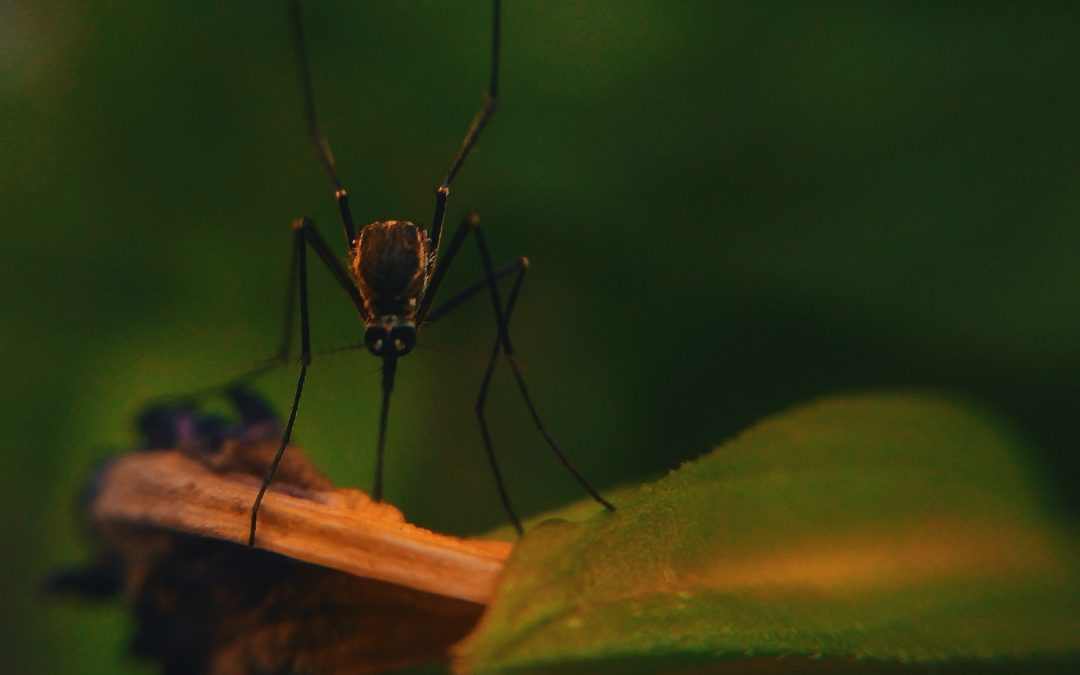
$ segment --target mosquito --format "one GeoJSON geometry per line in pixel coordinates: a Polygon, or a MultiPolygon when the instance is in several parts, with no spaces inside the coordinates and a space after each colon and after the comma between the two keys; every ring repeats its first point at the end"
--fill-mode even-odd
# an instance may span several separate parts
{"type": "Polygon", "coordinates": [[[251,510],[249,546],[254,546],[259,508],[292,434],[312,354],[309,325],[307,252],[310,247],[352,303],[364,324],[364,348],[381,361],[381,398],[373,499],[382,501],[383,464],[391,399],[398,362],[412,351],[420,332],[478,293],[489,292],[497,332],[474,408],[502,505],[519,536],[524,530],[512,505],[497,462],[484,413],[491,378],[500,353],[506,357],[523,400],[539,432],[560,461],[593,499],[610,511],[615,508],[596,491],[570,461],[544,425],[517,362],[508,326],[529,262],[525,257],[495,269],[476,214],[467,215],[452,238],[444,245],[442,239],[445,211],[452,183],[498,106],[499,61],[501,22],[500,0],[493,0],[490,74],[483,100],[446,175],[435,191],[435,208],[429,231],[407,220],[378,220],[356,229],[346,192],[317,116],[299,0],[289,0],[289,12],[308,136],[333,186],[344,229],[347,251],[344,261],[336,255],[310,218],[295,219],[285,336],[278,360],[285,361],[289,348],[294,298],[299,296],[300,342],[299,374],[286,425],[278,450],[266,473],[251,510]],[[450,266],[470,234],[476,244],[483,267],[483,278],[435,306],[434,301],[450,266]],[[513,283],[505,305],[502,301],[497,281],[513,276],[513,283]]]}

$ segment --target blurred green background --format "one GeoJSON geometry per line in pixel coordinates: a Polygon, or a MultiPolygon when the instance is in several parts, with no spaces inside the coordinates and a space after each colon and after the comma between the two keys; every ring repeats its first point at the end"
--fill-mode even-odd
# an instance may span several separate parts
{"type": "MultiPolygon", "coordinates": [[[[531,387],[553,433],[599,488],[646,480],[701,453],[770,412],[825,394],[869,387],[926,386],[967,393],[996,407],[1036,441],[1058,505],[1075,513],[1080,433],[1080,227],[1080,4],[788,3],[507,2],[504,11],[503,104],[454,186],[448,221],[478,210],[497,259],[528,255],[533,263],[512,328],[531,387]]],[[[334,244],[341,239],[332,190],[305,138],[288,27],[279,3],[35,3],[19,0],[0,4],[0,278],[4,466],[0,478],[4,531],[0,649],[11,672],[118,672],[130,624],[121,608],[42,601],[38,588],[48,571],[85,557],[76,492],[96,462],[133,442],[132,418],[147,399],[218,383],[276,348],[294,216],[311,215],[334,244]]],[[[429,224],[434,192],[480,100],[487,75],[488,3],[432,3],[310,2],[305,10],[318,106],[359,222],[399,217],[429,224]]],[[[400,369],[387,456],[387,496],[420,524],[461,534],[504,522],[471,409],[494,331],[487,304],[476,301],[430,330],[400,369]]],[[[366,488],[372,483],[379,364],[362,352],[315,361],[295,436],[337,483],[366,488]]],[[[581,495],[538,438],[503,366],[489,408],[511,495],[524,515],[558,505],[581,495]]],[[[314,270],[312,307],[316,348],[360,339],[362,326],[326,275],[314,270]]],[[[262,380],[259,389],[284,408],[296,377],[291,367],[262,380]]],[[[480,277],[479,261],[470,247],[447,282],[452,290],[480,277]]]]}

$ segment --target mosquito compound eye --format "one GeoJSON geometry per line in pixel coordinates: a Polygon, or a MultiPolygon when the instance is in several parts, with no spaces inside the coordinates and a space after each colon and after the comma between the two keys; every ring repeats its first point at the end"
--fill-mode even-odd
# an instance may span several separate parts
{"type": "Polygon", "coordinates": [[[392,341],[394,349],[399,357],[411,352],[415,344],[416,334],[415,328],[408,325],[393,328],[390,337],[392,341]]]}
{"type": "Polygon", "coordinates": [[[369,352],[377,356],[381,355],[386,341],[386,332],[380,328],[372,328],[365,332],[365,345],[369,352]]]}

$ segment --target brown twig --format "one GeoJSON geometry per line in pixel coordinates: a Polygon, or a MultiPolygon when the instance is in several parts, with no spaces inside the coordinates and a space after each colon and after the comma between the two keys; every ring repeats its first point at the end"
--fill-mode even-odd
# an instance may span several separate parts
{"type": "Polygon", "coordinates": [[[262,473],[277,447],[272,433],[257,442],[231,438],[218,445],[195,444],[177,449],[133,453],[114,460],[94,478],[86,512],[100,549],[96,566],[58,577],[54,588],[81,590],[115,587],[124,589],[135,610],[139,626],[132,651],[161,661],[166,672],[243,673],[247,672],[364,673],[440,658],[475,625],[494,591],[512,543],[445,536],[408,524],[394,506],[374,502],[359,490],[334,489],[299,450],[290,448],[260,511],[257,548],[246,547],[250,509],[262,473]]]}
{"type": "MultiPolygon", "coordinates": [[[[285,488],[269,491],[261,509],[257,542],[260,548],[364,578],[378,580],[447,597],[485,604],[492,594],[511,546],[508,542],[461,539],[432,532],[407,523],[398,509],[386,503],[375,503],[359,490],[335,489],[313,492],[285,488]]],[[[253,475],[215,473],[178,451],[132,454],[115,461],[101,479],[101,488],[91,506],[93,520],[100,524],[114,523],[143,524],[243,544],[248,534],[248,515],[258,483],[253,475]]]]}

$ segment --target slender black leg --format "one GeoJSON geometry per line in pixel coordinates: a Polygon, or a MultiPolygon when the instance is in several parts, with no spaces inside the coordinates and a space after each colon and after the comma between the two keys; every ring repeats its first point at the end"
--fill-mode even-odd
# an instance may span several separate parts
{"type": "Polygon", "coordinates": [[[304,35],[299,0],[290,0],[289,7],[292,31],[298,68],[301,81],[301,91],[308,136],[335,189],[335,197],[338,203],[342,219],[347,245],[351,247],[355,238],[355,229],[348,203],[348,195],[340,180],[335,163],[327,141],[321,129],[315,105],[313,89],[311,82],[309,62],[304,35]]]}
{"type": "Polygon", "coordinates": [[[253,548],[255,541],[258,512],[266,491],[270,484],[291,437],[306,376],[307,369],[311,362],[306,255],[306,231],[311,222],[301,218],[295,224],[294,244],[299,284],[300,309],[301,348],[300,370],[294,396],[285,430],[279,447],[271,464],[268,468],[251,510],[251,518],[248,545],[253,548]]]}
{"type": "MultiPolygon", "coordinates": [[[[490,384],[501,346],[501,339],[496,337],[477,399],[474,408],[480,426],[486,452],[497,486],[501,502],[512,523],[519,535],[523,534],[524,530],[519,519],[514,510],[509,498],[501,472],[498,466],[489,432],[484,415],[484,409],[490,384]]],[[[506,306],[505,317],[508,320],[513,310],[528,264],[527,258],[520,258],[516,265],[518,272],[506,306]]],[[[490,282],[485,281],[485,285],[490,282]]]]}
{"type": "Polygon", "coordinates": [[[333,252],[329,245],[310,220],[303,219],[298,226],[304,235],[307,242],[319,257],[340,287],[349,297],[361,318],[367,320],[368,312],[363,300],[352,278],[337,255],[333,252]]]}
{"type": "MultiPolygon", "coordinates": [[[[484,414],[484,408],[496,361],[500,350],[501,341],[497,336],[482,382],[475,406],[475,410],[483,439],[486,455],[495,478],[500,499],[507,514],[518,533],[522,535],[523,529],[510,501],[503,477],[498,465],[484,414]]],[[[423,325],[430,325],[442,316],[459,306],[479,292],[488,288],[491,282],[485,275],[484,279],[471,285],[428,313],[423,325]]],[[[506,308],[506,316],[509,317],[515,303],[529,261],[523,257],[495,272],[494,276],[496,281],[515,273],[517,274],[506,308]]],[[[477,224],[474,218],[465,222],[458,234],[466,233],[477,224]]]]}
{"type": "Polygon", "coordinates": [[[474,118],[459,150],[445,178],[442,185],[448,187],[460,169],[484,127],[490,119],[498,105],[498,92],[501,10],[501,0],[493,0],[492,27],[492,45],[489,84],[484,97],[483,103],[474,118]]]}
{"type": "MultiPolygon", "coordinates": [[[[300,256],[294,252],[290,259],[289,272],[285,306],[285,314],[283,322],[281,343],[274,361],[284,361],[290,352],[292,343],[292,324],[296,298],[296,289],[298,273],[298,261],[300,256]]],[[[294,239],[298,236],[294,233],[294,239]]]]}
{"type": "MultiPolygon", "coordinates": [[[[486,277],[470,285],[430,311],[424,319],[423,326],[429,326],[479,293],[488,289],[489,281],[486,277]]],[[[522,268],[528,264],[526,258],[521,258],[495,271],[495,280],[500,281],[506,277],[519,272],[522,268]]]]}
{"type": "MultiPolygon", "coordinates": [[[[487,276],[458,293],[433,311],[431,307],[448,270],[453,263],[461,247],[471,231],[478,227],[479,220],[476,214],[468,214],[462,222],[436,267],[417,311],[417,326],[429,325],[477,293],[488,288],[489,284],[487,276]]],[[[520,260],[494,272],[496,281],[510,274],[517,272],[521,264],[520,260]]]]}
{"type": "MultiPolygon", "coordinates": [[[[228,382],[187,393],[180,397],[169,397],[169,400],[179,399],[190,400],[217,394],[224,390],[246,383],[291,362],[292,358],[290,351],[292,344],[292,317],[295,306],[298,261],[300,256],[295,252],[295,243],[291,257],[288,287],[280,347],[274,356],[257,362],[254,366],[231,378],[228,382]]],[[[318,254],[342,289],[351,299],[363,318],[367,316],[366,308],[354,284],[338,258],[333,254],[328,245],[311,221],[304,220],[294,223],[294,239],[301,234],[318,254]]],[[[319,352],[315,355],[328,354],[363,347],[362,343],[342,348],[332,349],[319,352]]]]}
{"type": "Polygon", "coordinates": [[[438,254],[444,219],[446,203],[450,190],[450,185],[473,148],[480,134],[498,107],[498,88],[501,21],[501,0],[494,0],[493,5],[491,62],[488,87],[484,94],[483,103],[473,119],[460,148],[441,184],[436,188],[436,205],[431,234],[433,254],[429,263],[429,273],[433,269],[438,254]]]}
{"type": "Polygon", "coordinates": [[[417,311],[417,325],[421,326],[425,323],[432,304],[443,281],[447,271],[451,265],[470,231],[478,225],[478,219],[473,213],[464,218],[458,230],[441,256],[433,272],[417,311]]]}
{"type": "MultiPolygon", "coordinates": [[[[333,253],[328,244],[310,220],[303,219],[295,222],[296,235],[307,242],[320,258],[337,283],[351,300],[362,318],[367,318],[367,311],[362,299],[354,283],[338,257],[333,253]]],[[[295,297],[297,274],[298,255],[294,251],[290,272],[289,292],[286,303],[286,312],[283,324],[283,335],[280,348],[275,356],[262,362],[231,380],[229,386],[252,380],[289,362],[290,358],[292,319],[295,297]]],[[[213,387],[209,392],[217,391],[222,387],[213,387]]]]}
{"type": "Polygon", "coordinates": [[[335,195],[339,208],[343,223],[347,245],[351,249],[355,242],[355,228],[348,202],[348,196],[345,188],[336,189],[335,195]]]}
{"type": "MultiPolygon", "coordinates": [[[[587,493],[595,500],[609,510],[614,510],[614,506],[599,494],[573,465],[546,428],[529,393],[521,370],[516,360],[509,334],[507,322],[508,313],[503,312],[496,281],[495,273],[482,231],[475,224],[471,230],[477,243],[491,294],[493,309],[498,326],[498,338],[508,362],[513,372],[518,388],[539,432],[567,470],[571,473],[587,493]]],[[[515,288],[515,294],[521,278],[515,288]]]]}
{"type": "MultiPolygon", "coordinates": [[[[292,344],[292,334],[293,316],[295,309],[298,262],[299,256],[294,250],[290,258],[290,262],[281,340],[279,348],[274,356],[261,362],[255,367],[235,378],[230,386],[252,379],[264,373],[288,362],[292,344]]],[[[298,235],[294,234],[294,239],[298,235]]]]}
{"type": "MultiPolygon", "coordinates": [[[[498,332],[495,351],[496,358],[500,345],[511,367],[519,390],[540,433],[561,462],[591,497],[607,509],[614,510],[613,506],[596,491],[573,465],[546,428],[530,395],[521,370],[516,360],[508,329],[509,311],[515,301],[523,279],[527,262],[523,259],[517,262],[518,274],[505,312],[499,294],[497,280],[514,271],[512,266],[495,270],[476,214],[470,214],[465,219],[448,246],[437,267],[418,311],[418,325],[424,325],[444,315],[484,287],[489,289],[498,332]],[[442,280],[470,232],[475,237],[486,277],[481,284],[475,284],[454,296],[434,310],[430,309],[442,280]]],[[[516,527],[520,530],[520,523],[510,505],[499,469],[495,463],[490,437],[481,414],[494,364],[492,359],[487,369],[477,404],[485,447],[495,475],[503,503],[516,527]]]]}
{"type": "MultiPolygon", "coordinates": [[[[292,323],[295,307],[298,264],[299,255],[295,251],[296,246],[294,241],[294,250],[291,254],[283,324],[282,329],[282,336],[279,349],[273,357],[261,361],[255,366],[232,379],[224,388],[231,388],[251,380],[288,362],[292,343],[292,323]]],[[[298,236],[294,233],[294,239],[298,236]]],[[[215,390],[222,388],[218,386],[215,390]]]]}

